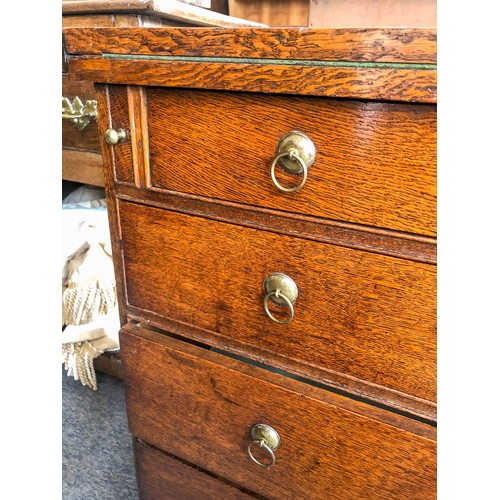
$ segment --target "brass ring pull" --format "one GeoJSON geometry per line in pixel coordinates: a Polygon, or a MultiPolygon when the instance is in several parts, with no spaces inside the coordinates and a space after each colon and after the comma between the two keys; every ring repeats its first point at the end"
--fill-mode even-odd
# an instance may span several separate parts
{"type": "Polygon", "coordinates": [[[270,169],[271,178],[275,186],[281,191],[287,193],[292,193],[301,189],[304,185],[307,179],[307,172],[314,162],[316,150],[313,141],[304,133],[298,130],[294,130],[283,135],[278,142],[275,153],[275,158],[270,169]],[[294,175],[301,175],[302,179],[298,185],[292,188],[287,188],[281,185],[277,180],[275,174],[275,169],[278,162],[283,169],[288,173],[294,175]]]}
{"type": "Polygon", "coordinates": [[[271,170],[270,172],[272,180],[274,184],[280,191],[290,193],[296,192],[301,189],[304,185],[307,179],[307,168],[306,164],[295,149],[292,149],[287,152],[280,154],[276,156],[271,166],[271,170]],[[275,168],[277,163],[280,159],[285,157],[297,160],[300,164],[302,168],[301,172],[302,176],[301,182],[296,186],[292,188],[287,188],[282,186],[277,180],[275,174],[275,168]]]}
{"type": "Polygon", "coordinates": [[[264,439],[261,439],[257,441],[251,441],[248,445],[247,450],[248,454],[253,461],[257,464],[262,467],[269,468],[275,464],[275,457],[274,453],[270,447],[266,443],[264,439]],[[271,463],[263,463],[256,459],[251,452],[251,446],[256,444],[265,449],[271,456],[271,463]]]}
{"type": "Polygon", "coordinates": [[[274,452],[276,450],[281,446],[281,439],[277,431],[268,425],[260,423],[251,426],[250,433],[252,439],[247,446],[247,452],[252,461],[262,467],[268,468],[274,465],[276,460],[274,452]],[[253,445],[257,445],[267,451],[271,457],[271,461],[267,463],[261,462],[254,457],[251,450],[253,445]]]}
{"type": "Polygon", "coordinates": [[[287,324],[293,319],[294,315],[294,310],[292,302],[278,289],[271,292],[266,295],[264,301],[264,308],[269,318],[273,321],[280,324],[287,324]],[[290,314],[286,320],[279,320],[273,316],[268,307],[268,302],[273,294],[276,298],[280,298],[284,300],[288,306],[290,310],[290,314]]]}
{"type": "Polygon", "coordinates": [[[263,283],[263,289],[265,294],[264,301],[264,308],[266,313],[271,320],[280,324],[287,324],[294,318],[294,309],[293,305],[298,297],[299,291],[295,282],[288,276],[282,273],[272,273],[266,277],[263,283]],[[279,320],[273,316],[268,307],[269,299],[278,306],[288,306],[290,310],[290,314],[286,320],[279,320]]]}

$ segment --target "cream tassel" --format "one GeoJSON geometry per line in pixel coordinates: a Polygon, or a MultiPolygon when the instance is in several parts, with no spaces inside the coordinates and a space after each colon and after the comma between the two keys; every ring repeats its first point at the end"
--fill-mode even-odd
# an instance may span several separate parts
{"type": "Polygon", "coordinates": [[[105,315],[115,308],[117,300],[116,293],[116,284],[114,280],[106,279],[102,277],[97,277],[80,284],[70,283],[63,293],[63,320],[66,325],[70,324],[77,325],[89,323],[98,315],[105,315]]]}
{"type": "Polygon", "coordinates": [[[89,342],[85,342],[62,344],[62,361],[67,372],[67,376],[73,376],[75,380],[80,380],[83,385],[91,387],[93,390],[97,390],[97,382],[93,360],[104,352],[97,349],[89,342]]]}

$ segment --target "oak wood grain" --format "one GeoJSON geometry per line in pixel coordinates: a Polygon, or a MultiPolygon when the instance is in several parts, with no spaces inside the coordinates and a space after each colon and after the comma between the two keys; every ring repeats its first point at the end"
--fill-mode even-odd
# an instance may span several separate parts
{"type": "Polygon", "coordinates": [[[70,181],[104,187],[104,178],[102,157],[100,153],[96,153],[74,149],[68,149],[62,148],[62,179],[70,181]]]}
{"type": "Polygon", "coordinates": [[[125,374],[125,385],[130,429],[133,435],[270,499],[274,500],[323,498],[349,500],[364,498],[385,500],[407,498],[429,500],[436,497],[435,487],[436,443],[432,440],[326,402],[321,389],[310,395],[310,388],[296,381],[287,381],[286,389],[281,383],[283,377],[274,373],[261,376],[262,370],[217,354],[152,333],[122,330],[120,337],[125,374]],[[264,471],[251,461],[246,452],[250,425],[261,422],[271,426],[279,432],[282,443],[276,454],[276,465],[264,471]],[[295,383],[296,391],[289,389],[291,382],[295,383]]]}
{"type": "Polygon", "coordinates": [[[404,69],[396,68],[332,67],[322,68],[292,65],[288,67],[282,65],[177,61],[145,60],[123,60],[80,57],[76,59],[69,58],[69,77],[75,79],[84,79],[101,83],[177,87],[238,91],[274,93],[361,99],[437,103],[437,72],[433,70],[404,69]]]}
{"type": "Polygon", "coordinates": [[[385,408],[390,414],[410,416],[433,425],[437,422],[437,404],[384,386],[371,383],[348,375],[344,373],[305,363],[280,353],[270,353],[268,349],[211,331],[176,321],[159,314],[129,305],[127,309],[127,317],[130,322],[137,322],[143,325],[176,335],[185,341],[198,343],[226,351],[238,356],[242,356],[255,362],[264,364],[275,369],[281,370],[307,381],[320,384],[338,393],[370,403],[375,408],[385,408]]]}
{"type": "MultiPolygon", "coordinates": [[[[63,148],[69,148],[92,151],[96,153],[100,153],[100,140],[99,140],[96,120],[92,119],[85,129],[79,130],[68,120],[62,119],[62,144],[63,148]]],[[[81,100],[84,105],[86,101],[96,99],[93,83],[88,81],[75,81],[69,80],[67,76],[62,75],[62,97],[69,99],[72,103],[77,96],[81,100]]]]}
{"type": "MultiPolygon", "coordinates": [[[[150,89],[148,93],[150,181],[152,187],[330,219],[431,236],[436,236],[437,142],[436,107],[404,104],[346,102],[330,99],[182,90],[150,89]],[[310,138],[316,147],[316,158],[309,170],[306,185],[297,193],[282,193],[272,183],[270,169],[280,137],[293,130],[300,130],[310,138]]],[[[282,167],[277,167],[276,174],[283,186],[298,185],[297,176],[286,175],[282,167]]]]}
{"type": "MultiPolygon", "coordinates": [[[[434,402],[436,398],[436,366],[435,267],[233,225],[126,202],[118,202],[129,304],[178,321],[264,348],[271,358],[275,352],[303,363],[305,372],[309,365],[318,366],[434,402]],[[263,280],[273,272],[285,273],[295,281],[299,289],[293,322],[279,326],[267,317],[263,307],[263,280]]],[[[288,314],[288,308],[279,311],[271,307],[273,313],[283,320],[288,314]]]]}
{"type": "MultiPolygon", "coordinates": [[[[133,164],[135,185],[140,188],[146,187],[146,183],[145,172],[149,171],[149,149],[148,132],[147,109],[147,95],[144,87],[128,86],[127,91],[129,113],[130,133],[130,139],[132,151],[132,158],[133,164]]],[[[117,173],[121,165],[115,164],[117,173]]]]}
{"type": "MultiPolygon", "coordinates": [[[[435,222],[436,140],[436,29],[216,29],[176,28],[132,28],[64,29],[71,39],[70,79],[89,78],[97,83],[99,123],[121,322],[124,326],[120,339],[131,433],[174,456],[168,457],[192,471],[209,489],[237,485],[253,499],[433,499],[436,495],[436,378],[436,230],[435,222]],[[279,127],[292,126],[312,135],[319,152],[301,197],[284,205],[265,186],[274,152],[279,127]],[[290,275],[300,288],[293,321],[287,325],[275,325],[264,313],[262,279],[276,271],[290,275]],[[283,440],[275,467],[263,472],[246,454],[250,425],[262,420],[279,430],[283,440]],[[292,379],[213,352],[210,346],[293,374],[292,379]],[[126,128],[127,141],[112,147],[103,140],[106,128],[126,128]],[[163,330],[159,333],[128,323],[134,319],[163,330]],[[328,189],[312,190],[326,178],[328,189]],[[311,439],[311,428],[320,438],[311,439]]],[[[165,463],[146,459],[150,483],[138,487],[159,494],[166,473],[165,463]]],[[[183,479],[172,476],[172,493],[183,479]]],[[[276,315],[287,313],[270,306],[276,315]]]]}
{"type": "Polygon", "coordinates": [[[71,148],[85,150],[91,152],[100,153],[100,142],[98,134],[98,130],[96,121],[92,119],[89,123],[83,130],[79,130],[67,119],[62,119],[62,148],[71,148]]]}
{"type": "Polygon", "coordinates": [[[133,151],[130,134],[131,123],[130,122],[129,97],[126,85],[116,85],[108,87],[110,105],[112,106],[112,111],[108,114],[109,128],[116,130],[121,129],[125,131],[127,136],[126,140],[115,145],[109,145],[103,139],[105,136],[105,130],[101,130],[101,134],[102,148],[113,148],[113,161],[115,180],[132,184],[135,182],[134,170],[133,151]]]}
{"type": "Polygon", "coordinates": [[[66,75],[62,75],[62,79],[61,83],[62,87],[62,97],[69,98],[72,102],[76,96],[78,97],[84,102],[88,100],[96,100],[96,95],[93,82],[89,81],[74,81],[69,79],[66,75]]]}
{"type": "Polygon", "coordinates": [[[140,200],[143,204],[170,209],[184,213],[266,230],[357,249],[435,265],[437,261],[437,242],[436,238],[355,224],[306,216],[274,209],[272,210],[221,200],[215,203],[209,198],[164,190],[140,190],[134,187],[117,183],[115,187],[117,197],[128,201],[140,200]]]}
{"type": "Polygon", "coordinates": [[[269,59],[395,63],[437,64],[437,31],[434,27],[429,29],[395,28],[342,28],[338,29],[306,28],[226,28],[222,29],[192,28],[160,28],[156,29],[112,28],[98,28],[94,29],[63,29],[68,53],[99,55],[103,53],[124,54],[179,56],[259,58],[269,59]]]}
{"type": "Polygon", "coordinates": [[[136,439],[134,448],[137,458],[137,471],[142,500],[255,500],[255,495],[250,495],[231,485],[205,473],[197,467],[190,466],[171,456],[136,439]]]}
{"type": "MultiPolygon", "coordinates": [[[[98,109],[98,125],[104,169],[104,183],[106,192],[107,210],[110,229],[110,237],[112,248],[114,270],[115,274],[117,298],[119,311],[120,322],[123,326],[127,321],[126,306],[127,302],[126,287],[126,277],[124,273],[123,256],[121,250],[121,231],[117,203],[114,190],[115,178],[115,170],[114,166],[117,159],[123,158],[123,156],[116,155],[114,147],[105,142],[105,131],[117,123],[115,119],[111,117],[111,108],[115,112],[117,104],[122,111],[124,107],[128,110],[128,98],[126,88],[122,87],[114,87],[110,90],[107,85],[95,84],[98,109]]],[[[133,165],[131,165],[131,148],[129,143],[125,149],[129,159],[129,163],[126,172],[133,174],[133,165]]],[[[116,114],[122,125],[127,126],[126,112],[116,114]]]]}
{"type": "Polygon", "coordinates": [[[398,414],[363,400],[332,390],[323,384],[315,384],[310,381],[295,377],[287,371],[279,371],[263,363],[253,363],[244,356],[239,356],[223,348],[215,348],[204,343],[187,339],[172,332],[139,322],[131,321],[122,327],[125,333],[140,337],[146,340],[156,342],[166,342],[172,347],[202,360],[210,359],[223,367],[236,370],[253,379],[256,375],[262,381],[275,385],[279,379],[279,385],[286,390],[299,393],[307,397],[320,400],[328,404],[382,423],[396,427],[402,430],[433,441],[437,441],[437,426],[433,423],[416,419],[411,416],[398,414]],[[213,358],[214,353],[221,357],[213,358]],[[256,366],[260,369],[255,371],[256,366]]]}

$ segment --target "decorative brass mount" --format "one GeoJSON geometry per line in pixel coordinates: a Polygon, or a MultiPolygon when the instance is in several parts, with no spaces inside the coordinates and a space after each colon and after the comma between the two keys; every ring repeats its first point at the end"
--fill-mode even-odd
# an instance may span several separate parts
{"type": "Polygon", "coordinates": [[[93,100],[87,100],[84,105],[79,97],[75,97],[72,104],[68,98],[62,97],[62,118],[70,120],[74,124],[77,129],[81,131],[85,129],[92,119],[97,119],[97,101],[93,100]]]}

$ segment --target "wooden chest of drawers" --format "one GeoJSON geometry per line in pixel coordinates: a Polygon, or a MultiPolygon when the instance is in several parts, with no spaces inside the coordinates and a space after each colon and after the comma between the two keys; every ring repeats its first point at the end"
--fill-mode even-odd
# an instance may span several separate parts
{"type": "Polygon", "coordinates": [[[120,337],[129,423],[135,446],[138,483],[142,499],[236,498],[299,499],[432,499],[436,492],[436,30],[226,29],[188,28],[137,29],[65,29],[70,79],[96,81],[100,131],[123,328],[120,337]]]}

